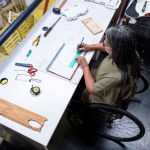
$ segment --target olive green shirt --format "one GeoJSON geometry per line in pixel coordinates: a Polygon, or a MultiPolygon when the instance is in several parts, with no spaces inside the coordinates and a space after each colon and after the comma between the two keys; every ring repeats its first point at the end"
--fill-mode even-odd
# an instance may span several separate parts
{"type": "Polygon", "coordinates": [[[95,91],[96,95],[90,94],[86,88],[82,93],[81,96],[82,101],[86,103],[99,103],[114,104],[118,103],[118,101],[126,99],[134,93],[135,89],[136,81],[132,79],[130,83],[130,85],[122,86],[117,85],[120,83],[121,79],[121,72],[120,72],[110,56],[107,56],[102,62],[98,68],[99,69],[93,70],[95,69],[91,70],[92,75],[95,80],[95,82],[93,85],[94,93],[95,91]]]}

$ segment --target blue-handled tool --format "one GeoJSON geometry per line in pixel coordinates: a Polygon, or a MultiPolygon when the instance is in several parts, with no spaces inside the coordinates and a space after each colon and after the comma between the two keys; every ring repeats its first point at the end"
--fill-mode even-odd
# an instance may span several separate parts
{"type": "Polygon", "coordinates": [[[29,68],[33,67],[32,64],[19,63],[15,63],[16,66],[29,67],[29,68]]]}
{"type": "Polygon", "coordinates": [[[27,54],[26,55],[26,59],[25,60],[31,55],[32,51],[33,50],[29,50],[27,54]]]}

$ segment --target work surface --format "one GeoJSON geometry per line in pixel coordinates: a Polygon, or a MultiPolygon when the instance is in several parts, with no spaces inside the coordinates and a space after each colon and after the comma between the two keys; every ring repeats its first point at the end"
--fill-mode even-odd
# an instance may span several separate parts
{"type": "MultiPolygon", "coordinates": [[[[45,37],[43,36],[45,32],[41,29],[45,26],[49,27],[57,20],[59,16],[52,13],[52,9],[49,10],[34,27],[24,40],[21,42],[9,57],[0,67],[1,70],[0,79],[4,78],[4,77],[8,79],[8,83],[4,85],[0,85],[0,98],[38,114],[48,119],[47,120],[42,128],[41,132],[34,131],[20,124],[14,122],[2,116],[0,118],[1,124],[42,145],[46,147],[48,143],[59,122],[59,121],[65,110],[80,80],[83,74],[81,68],[79,67],[71,80],[66,79],[48,72],[42,68],[48,66],[41,62],[43,58],[48,54],[47,49],[48,51],[53,43],[57,44],[57,37],[61,42],[63,39],[63,34],[66,35],[67,31],[76,35],[80,35],[73,44],[72,50],[74,51],[74,56],[76,53],[76,49],[75,45],[81,42],[81,41],[84,36],[88,43],[98,43],[101,39],[113,16],[115,10],[105,8],[103,5],[99,5],[94,3],[87,2],[83,0],[67,0],[66,6],[72,3],[82,3],[86,5],[88,9],[88,13],[80,17],[76,20],[72,21],[67,21],[63,15],[61,19],[49,34],[45,37]],[[38,83],[34,81],[28,82],[15,80],[18,74],[28,74],[24,71],[13,71],[16,70],[28,70],[24,67],[15,66],[15,63],[29,63],[38,69],[38,70],[33,77],[35,79],[40,79],[42,83],[38,83]],[[101,33],[94,35],[90,32],[82,22],[82,20],[87,18],[92,17],[99,25],[103,30],[101,33]],[[30,90],[32,85],[40,87],[41,92],[38,96],[31,95],[30,90]],[[31,44],[37,36],[41,35],[41,39],[39,45],[35,47],[31,44]],[[26,55],[30,49],[32,51],[31,55],[26,59],[26,55]],[[41,63],[45,65],[42,66],[40,65],[41,63]]],[[[89,63],[94,53],[95,52],[88,52],[85,56],[89,63]]],[[[56,1],[53,7],[56,7],[60,1],[56,1]]],[[[66,37],[64,42],[66,45],[71,38],[66,40],[66,37]]],[[[64,61],[69,56],[65,56],[62,61],[64,61]]]]}

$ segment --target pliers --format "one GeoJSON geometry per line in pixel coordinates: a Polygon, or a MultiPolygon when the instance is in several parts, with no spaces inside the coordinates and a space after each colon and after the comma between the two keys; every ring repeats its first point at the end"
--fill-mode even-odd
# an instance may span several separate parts
{"type": "Polygon", "coordinates": [[[39,44],[41,35],[40,35],[32,42],[32,46],[37,46],[39,44]]]}

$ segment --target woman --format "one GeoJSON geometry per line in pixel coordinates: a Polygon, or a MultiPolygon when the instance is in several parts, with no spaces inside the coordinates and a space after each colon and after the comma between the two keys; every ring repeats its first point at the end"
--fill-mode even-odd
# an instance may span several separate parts
{"type": "Polygon", "coordinates": [[[77,57],[77,61],[82,68],[86,87],[82,93],[81,98],[84,103],[100,103],[115,104],[119,104],[121,101],[126,99],[134,94],[136,85],[136,82],[139,77],[140,73],[140,60],[136,52],[136,38],[134,33],[131,29],[126,26],[116,26],[114,27],[110,27],[106,32],[106,37],[103,43],[89,45],[84,43],[78,46],[78,49],[83,51],[98,50],[108,53],[108,56],[105,58],[97,69],[98,70],[90,70],[89,66],[84,56],[81,56],[77,57]]]}

